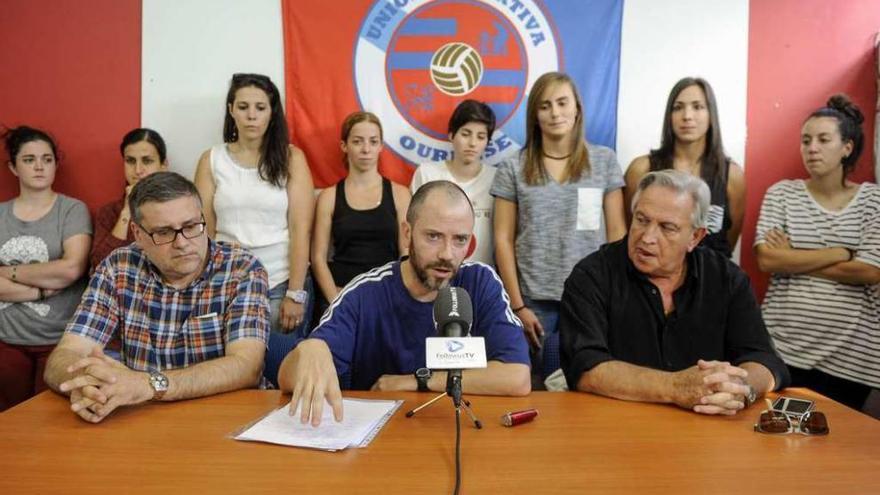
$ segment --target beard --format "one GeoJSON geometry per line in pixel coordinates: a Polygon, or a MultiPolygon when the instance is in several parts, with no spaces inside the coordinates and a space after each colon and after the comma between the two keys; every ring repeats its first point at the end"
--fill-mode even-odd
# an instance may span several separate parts
{"type": "Polygon", "coordinates": [[[431,291],[436,291],[446,286],[456,274],[458,268],[451,263],[443,261],[437,261],[433,263],[423,264],[413,248],[411,242],[410,262],[419,282],[427,289],[431,291]],[[451,277],[444,279],[440,279],[430,275],[427,271],[433,268],[439,268],[451,271],[451,277]]]}

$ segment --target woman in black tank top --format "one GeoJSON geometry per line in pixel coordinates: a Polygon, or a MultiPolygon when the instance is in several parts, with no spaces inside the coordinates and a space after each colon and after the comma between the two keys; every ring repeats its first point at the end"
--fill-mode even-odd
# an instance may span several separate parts
{"type": "Polygon", "coordinates": [[[336,286],[341,288],[356,276],[370,269],[384,264],[399,257],[398,232],[398,220],[394,202],[391,182],[383,177],[381,181],[382,186],[380,204],[374,208],[363,210],[351,208],[346,198],[344,180],[337,183],[335,205],[332,217],[331,233],[334,257],[328,264],[336,286]]]}
{"type": "Polygon", "coordinates": [[[741,167],[729,159],[724,152],[715,97],[711,87],[705,79],[686,77],[677,82],[670,93],[666,107],[660,148],[633,160],[626,172],[625,203],[627,207],[627,221],[631,222],[630,204],[639,182],[646,173],[657,170],[674,169],[685,171],[702,178],[710,187],[711,201],[707,235],[701,244],[730,257],[740,237],[745,208],[745,179],[741,167]]]}
{"type": "Polygon", "coordinates": [[[398,258],[408,244],[408,240],[402,239],[399,232],[410,198],[409,189],[380,176],[378,162],[382,146],[382,130],[380,121],[373,113],[357,112],[348,116],[342,125],[341,144],[348,176],[336,185],[323,190],[318,198],[312,247],[312,270],[323,297],[323,308],[336,297],[341,288],[359,274],[398,258]],[[328,255],[332,243],[332,260],[328,255]]]}

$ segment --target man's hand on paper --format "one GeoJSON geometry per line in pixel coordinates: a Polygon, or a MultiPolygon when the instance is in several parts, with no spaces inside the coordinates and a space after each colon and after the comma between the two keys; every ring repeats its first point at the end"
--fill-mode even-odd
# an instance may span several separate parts
{"type": "Polygon", "coordinates": [[[325,399],[331,406],[335,420],[340,423],[343,418],[342,397],[332,355],[326,343],[320,339],[306,339],[297,346],[290,354],[292,369],[291,385],[292,395],[289,414],[296,414],[299,403],[303,402],[300,411],[300,419],[303,424],[310,422],[314,426],[318,426],[321,421],[325,399]]]}

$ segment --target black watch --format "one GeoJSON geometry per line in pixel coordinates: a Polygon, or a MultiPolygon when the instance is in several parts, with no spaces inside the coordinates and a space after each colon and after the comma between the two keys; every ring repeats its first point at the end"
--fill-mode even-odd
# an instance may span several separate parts
{"type": "Polygon", "coordinates": [[[418,369],[414,372],[414,376],[417,382],[418,390],[420,392],[425,392],[430,391],[428,386],[428,382],[433,374],[431,370],[423,367],[418,369]]]}

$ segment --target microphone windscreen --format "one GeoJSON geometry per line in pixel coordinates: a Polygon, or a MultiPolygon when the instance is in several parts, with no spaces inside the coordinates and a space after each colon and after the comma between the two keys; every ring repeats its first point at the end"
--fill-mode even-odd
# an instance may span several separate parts
{"type": "Polygon", "coordinates": [[[458,287],[447,287],[440,289],[437,297],[434,302],[433,311],[434,320],[441,334],[445,336],[444,329],[448,327],[450,323],[455,323],[459,324],[464,335],[469,334],[473,319],[473,311],[471,299],[468,293],[465,289],[458,287]]]}

